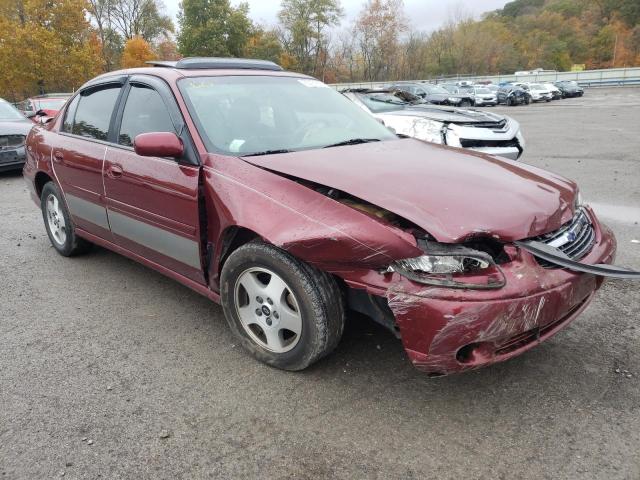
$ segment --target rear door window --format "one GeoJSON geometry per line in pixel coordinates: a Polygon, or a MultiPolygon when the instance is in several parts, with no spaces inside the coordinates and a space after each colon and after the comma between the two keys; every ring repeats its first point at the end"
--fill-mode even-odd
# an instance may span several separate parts
{"type": "Polygon", "coordinates": [[[99,140],[107,141],[110,123],[112,115],[121,88],[119,85],[91,91],[87,95],[82,94],[78,103],[72,128],[72,133],[76,135],[99,140]]]}
{"type": "Polygon", "coordinates": [[[123,114],[118,139],[118,144],[132,147],[136,136],[143,133],[158,132],[169,132],[176,133],[173,123],[163,100],[158,92],[151,88],[141,85],[132,85],[128,95],[123,114]]]}

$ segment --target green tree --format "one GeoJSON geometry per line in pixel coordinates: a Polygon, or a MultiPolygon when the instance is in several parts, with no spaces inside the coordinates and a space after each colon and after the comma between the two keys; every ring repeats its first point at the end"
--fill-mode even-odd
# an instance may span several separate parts
{"type": "Polygon", "coordinates": [[[283,48],[276,31],[270,30],[266,31],[261,28],[257,27],[249,39],[247,44],[245,53],[247,57],[258,59],[269,60],[280,64],[283,52],[283,48]]]}
{"type": "Polygon", "coordinates": [[[248,16],[249,7],[245,2],[236,7],[231,6],[229,0],[182,0],[178,17],[180,32],[177,37],[178,51],[185,56],[203,56],[240,57],[244,55],[247,44],[253,32],[253,25],[248,16]]]}
{"type": "Polygon", "coordinates": [[[295,59],[297,69],[304,73],[321,77],[326,61],[326,54],[328,47],[328,41],[326,32],[329,28],[338,24],[343,13],[339,0],[283,0],[278,15],[281,26],[282,40],[287,53],[295,59]]]}

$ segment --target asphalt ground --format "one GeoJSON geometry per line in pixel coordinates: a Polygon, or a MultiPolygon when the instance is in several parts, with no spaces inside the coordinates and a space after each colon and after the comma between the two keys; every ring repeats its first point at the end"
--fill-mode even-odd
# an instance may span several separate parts
{"type": "MultiPolygon", "coordinates": [[[[101,248],[77,259],[62,258],[50,247],[39,211],[29,198],[20,174],[1,174],[0,187],[0,479],[141,479],[256,478],[469,479],[560,478],[640,479],[640,284],[610,280],[576,322],[546,343],[512,361],[461,375],[431,380],[411,367],[398,340],[366,318],[351,316],[336,353],[303,373],[285,373],[257,363],[239,348],[226,325],[220,307],[184,287],[136,263],[101,248]]],[[[521,122],[528,144],[522,161],[561,173],[580,182],[583,196],[615,231],[619,242],[618,263],[640,269],[640,207],[640,89],[587,90],[585,97],[523,107],[496,107],[521,122]]]]}

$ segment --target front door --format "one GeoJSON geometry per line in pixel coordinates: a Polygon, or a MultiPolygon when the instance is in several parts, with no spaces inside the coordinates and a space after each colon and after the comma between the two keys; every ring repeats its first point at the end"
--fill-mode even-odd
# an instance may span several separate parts
{"type": "Polygon", "coordinates": [[[127,86],[116,118],[114,143],[107,147],[104,169],[104,183],[108,216],[114,241],[124,248],[153,262],[200,283],[205,283],[203,272],[199,220],[199,204],[198,200],[200,167],[180,159],[138,156],[133,149],[133,141],[138,134],[152,132],[181,132],[179,111],[168,91],[158,92],[164,88],[158,81],[134,79],[127,86]]]}

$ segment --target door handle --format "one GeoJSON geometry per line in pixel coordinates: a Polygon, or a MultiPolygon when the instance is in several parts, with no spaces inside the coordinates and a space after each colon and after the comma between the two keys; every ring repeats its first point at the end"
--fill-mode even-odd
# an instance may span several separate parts
{"type": "Polygon", "coordinates": [[[60,151],[55,151],[53,156],[55,161],[60,162],[63,160],[64,156],[62,152],[60,151]]]}
{"type": "Polygon", "coordinates": [[[111,178],[118,178],[122,176],[123,174],[123,169],[121,165],[115,164],[110,164],[107,168],[107,175],[111,178]]]}

